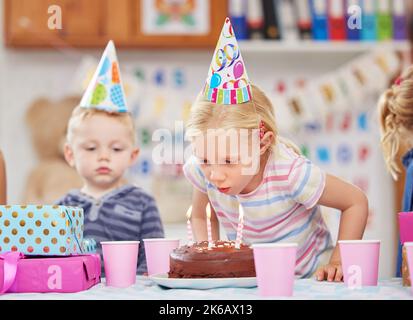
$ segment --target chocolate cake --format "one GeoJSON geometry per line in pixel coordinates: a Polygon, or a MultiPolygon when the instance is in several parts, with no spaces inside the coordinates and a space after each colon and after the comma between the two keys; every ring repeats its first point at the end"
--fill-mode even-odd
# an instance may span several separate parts
{"type": "Polygon", "coordinates": [[[235,249],[235,242],[223,241],[215,241],[212,248],[208,248],[208,241],[195,243],[191,246],[186,245],[176,249],[170,254],[170,265],[169,278],[222,278],[255,277],[255,268],[252,248],[246,245],[241,245],[240,249],[235,249]]]}

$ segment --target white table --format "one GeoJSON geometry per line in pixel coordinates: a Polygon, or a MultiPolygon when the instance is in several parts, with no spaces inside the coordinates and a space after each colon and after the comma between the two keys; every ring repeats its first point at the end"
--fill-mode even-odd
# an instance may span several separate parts
{"type": "MultiPolygon", "coordinates": [[[[99,284],[86,291],[75,293],[66,294],[58,293],[51,293],[41,294],[35,293],[5,294],[0,296],[0,300],[32,299],[39,300],[124,300],[253,300],[262,299],[258,294],[258,288],[225,288],[205,290],[177,289],[167,289],[160,287],[145,277],[138,276],[135,285],[128,288],[122,289],[107,287],[104,280],[99,284]]],[[[408,300],[413,300],[413,295],[411,288],[403,287],[400,279],[395,279],[380,281],[379,286],[375,287],[368,287],[357,290],[350,290],[342,283],[338,283],[318,282],[312,279],[295,280],[294,291],[294,297],[285,299],[304,300],[408,300]]]]}

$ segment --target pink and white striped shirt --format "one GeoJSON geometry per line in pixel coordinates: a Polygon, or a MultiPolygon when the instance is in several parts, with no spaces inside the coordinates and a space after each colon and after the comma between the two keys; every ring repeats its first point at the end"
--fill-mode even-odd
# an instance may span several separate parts
{"type": "Polygon", "coordinates": [[[316,270],[320,261],[320,256],[333,248],[330,233],[322,217],[320,209],[317,203],[321,196],[325,186],[325,173],[306,158],[298,155],[284,144],[278,143],[275,147],[266,165],[262,182],[252,193],[235,196],[227,195],[219,192],[215,186],[207,180],[200,169],[195,157],[191,157],[184,166],[184,174],[194,187],[207,194],[221,225],[225,230],[229,240],[235,240],[238,221],[238,203],[242,204],[244,211],[244,219],[243,242],[248,244],[278,242],[298,243],[296,270],[296,276],[304,278],[310,277],[316,270]]]}

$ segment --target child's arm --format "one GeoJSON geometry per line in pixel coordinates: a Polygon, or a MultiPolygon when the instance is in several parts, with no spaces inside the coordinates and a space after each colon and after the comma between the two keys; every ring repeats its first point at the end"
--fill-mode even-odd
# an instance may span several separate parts
{"type": "MultiPolygon", "coordinates": [[[[342,211],[339,228],[338,240],[358,240],[362,239],[367,222],[369,210],[368,207],[368,200],[365,194],[359,188],[336,177],[327,174],[325,189],[318,203],[320,205],[337,209],[342,211]]],[[[328,265],[319,268],[316,273],[317,280],[342,281],[343,274],[341,264],[339,246],[337,245],[333,252],[328,265]]]]}
{"type": "MultiPolygon", "coordinates": [[[[206,194],[195,188],[194,188],[193,192],[192,203],[192,212],[191,223],[194,235],[196,241],[208,241],[207,232],[206,211],[206,207],[209,201],[207,194],[206,194]]],[[[219,224],[214,210],[211,205],[211,222],[212,240],[219,240],[219,224]]]]}
{"type": "Polygon", "coordinates": [[[0,150],[0,204],[6,204],[7,194],[7,183],[6,174],[5,163],[2,152],[0,150]]]}

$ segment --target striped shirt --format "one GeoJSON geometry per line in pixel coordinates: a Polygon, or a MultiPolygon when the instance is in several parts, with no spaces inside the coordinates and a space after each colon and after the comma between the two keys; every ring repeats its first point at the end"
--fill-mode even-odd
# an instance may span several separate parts
{"type": "Polygon", "coordinates": [[[164,238],[164,232],[159,213],[154,199],[140,188],[130,185],[125,185],[108,193],[99,199],[95,199],[83,193],[79,190],[72,190],[56,203],[60,205],[64,205],[82,207],[84,211],[84,237],[96,239],[97,245],[97,251],[101,254],[101,250],[100,241],[123,241],[140,240],[137,274],[141,274],[147,272],[145,252],[142,239],[149,238],[164,238]]]}
{"type": "Polygon", "coordinates": [[[279,242],[281,243],[298,243],[296,267],[296,277],[308,278],[316,271],[322,256],[333,248],[330,233],[322,217],[320,208],[317,203],[323,192],[325,185],[325,173],[306,158],[298,155],[284,144],[278,143],[271,154],[265,168],[262,182],[255,190],[248,194],[242,194],[235,196],[224,194],[218,191],[216,187],[205,178],[195,157],[190,157],[184,167],[184,173],[188,180],[201,192],[206,193],[229,240],[235,240],[238,223],[238,205],[241,204],[244,210],[244,219],[243,240],[246,244],[279,242]]]}

